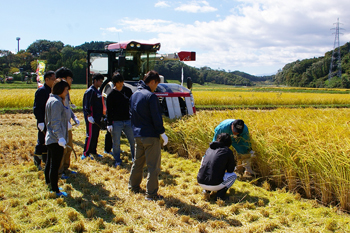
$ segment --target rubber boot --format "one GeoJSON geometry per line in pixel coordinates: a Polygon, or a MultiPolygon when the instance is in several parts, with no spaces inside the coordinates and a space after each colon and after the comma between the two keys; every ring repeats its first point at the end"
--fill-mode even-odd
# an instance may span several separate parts
{"type": "Polygon", "coordinates": [[[228,189],[227,187],[226,187],[222,189],[217,191],[216,196],[216,200],[218,199],[225,200],[227,199],[226,194],[226,193],[228,189]]]}
{"type": "Polygon", "coordinates": [[[252,170],[251,165],[251,159],[247,159],[243,161],[245,162],[243,163],[247,164],[243,167],[245,168],[244,175],[257,175],[257,173],[252,170]]]}

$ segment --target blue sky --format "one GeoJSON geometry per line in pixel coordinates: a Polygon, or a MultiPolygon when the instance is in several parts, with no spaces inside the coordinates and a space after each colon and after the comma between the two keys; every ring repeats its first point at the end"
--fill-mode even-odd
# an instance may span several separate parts
{"type": "Polygon", "coordinates": [[[186,1],[174,1],[150,0],[146,1],[94,0],[74,1],[28,0],[0,0],[0,26],[1,30],[0,43],[0,50],[10,50],[17,53],[17,44],[16,37],[20,37],[20,49],[26,49],[30,44],[39,39],[45,39],[75,46],[92,41],[125,41],[134,40],[142,42],[161,43],[160,53],[170,53],[182,51],[196,51],[197,61],[186,63],[191,66],[200,67],[207,66],[213,69],[237,70],[257,75],[274,73],[288,63],[296,60],[321,56],[326,52],[333,49],[334,41],[334,31],[330,30],[339,19],[341,26],[340,44],[344,44],[350,40],[350,1],[340,0],[258,0],[186,1]]]}

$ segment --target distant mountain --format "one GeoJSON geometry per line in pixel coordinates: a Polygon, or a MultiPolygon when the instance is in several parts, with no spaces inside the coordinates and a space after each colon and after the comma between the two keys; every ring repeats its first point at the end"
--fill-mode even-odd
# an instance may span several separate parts
{"type": "Polygon", "coordinates": [[[224,70],[214,70],[207,66],[200,68],[196,68],[188,66],[184,64],[179,61],[168,61],[164,62],[157,62],[155,68],[156,72],[157,71],[165,77],[165,79],[177,80],[181,81],[181,71],[182,67],[184,68],[185,82],[187,77],[191,77],[192,81],[196,83],[203,84],[206,82],[228,85],[245,86],[253,86],[257,82],[273,81],[274,76],[266,76],[260,77],[252,75],[239,71],[227,72],[224,70]]]}

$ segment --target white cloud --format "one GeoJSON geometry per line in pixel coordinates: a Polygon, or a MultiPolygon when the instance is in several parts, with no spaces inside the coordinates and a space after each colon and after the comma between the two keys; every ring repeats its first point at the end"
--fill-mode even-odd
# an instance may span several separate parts
{"type": "Polygon", "coordinates": [[[170,33],[172,31],[166,26],[172,23],[169,21],[164,20],[148,19],[135,19],[131,20],[131,19],[126,18],[121,20],[121,25],[122,25],[126,28],[131,31],[140,32],[153,32],[155,33],[166,32],[170,33]]]}
{"type": "Polygon", "coordinates": [[[102,30],[106,32],[112,32],[113,33],[118,32],[122,32],[122,29],[118,29],[114,27],[111,27],[107,28],[100,28],[100,30],[102,30]]]}
{"type": "MultiPolygon", "coordinates": [[[[231,10],[231,14],[208,22],[197,21],[193,24],[180,24],[165,20],[143,19],[123,19],[123,30],[136,31],[141,33],[150,32],[154,33],[154,40],[162,43],[161,53],[169,53],[184,50],[197,52],[197,61],[188,64],[199,67],[208,66],[215,69],[219,67],[228,70],[240,70],[254,74],[274,72],[286,64],[296,60],[321,56],[333,48],[334,36],[331,29],[339,16],[341,22],[350,22],[350,16],[347,11],[350,7],[350,2],[339,0],[332,1],[322,0],[288,1],[276,0],[248,0],[241,3],[231,10]]],[[[210,7],[206,1],[195,1],[188,5],[183,5],[182,10],[189,12],[201,12],[200,6],[210,7]]],[[[342,45],[350,39],[350,33],[344,30],[340,40],[342,45]]]]}
{"type": "Polygon", "coordinates": [[[196,13],[200,12],[203,13],[208,12],[212,12],[217,11],[217,9],[213,7],[211,7],[207,1],[198,1],[194,0],[189,3],[185,4],[184,4],[174,9],[177,11],[182,11],[192,13],[196,13]]]}
{"type": "Polygon", "coordinates": [[[171,6],[165,1],[160,1],[156,3],[155,6],[155,7],[166,8],[171,6]]]}

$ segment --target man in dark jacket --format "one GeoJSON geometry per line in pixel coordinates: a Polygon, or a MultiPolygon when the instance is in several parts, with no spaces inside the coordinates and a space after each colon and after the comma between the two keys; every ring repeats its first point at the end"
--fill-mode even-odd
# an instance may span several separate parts
{"type": "Polygon", "coordinates": [[[129,189],[135,192],[139,192],[143,174],[143,168],[145,164],[147,164],[148,174],[146,188],[146,200],[153,200],[162,199],[163,197],[158,194],[158,176],[160,171],[161,157],[161,150],[160,135],[163,139],[163,145],[166,145],[168,141],[163,124],[161,109],[158,98],[153,92],[154,92],[160,82],[160,78],[158,73],[154,71],[149,71],[145,76],[143,81],[139,82],[138,90],[131,96],[130,103],[130,113],[136,145],[136,150],[135,159],[131,169],[131,172],[129,182],[129,189]]]}
{"type": "Polygon", "coordinates": [[[212,191],[217,191],[216,198],[225,199],[226,191],[232,186],[235,181],[237,177],[234,171],[236,163],[233,153],[229,148],[232,142],[230,135],[226,133],[222,133],[217,136],[217,141],[210,143],[210,145],[202,159],[201,166],[197,176],[197,180],[200,186],[206,191],[203,192],[212,191]]]}
{"type": "Polygon", "coordinates": [[[47,153],[47,149],[45,145],[45,134],[46,130],[45,123],[45,109],[46,103],[50,95],[52,86],[55,80],[55,71],[49,71],[44,74],[44,78],[45,84],[36,91],[33,109],[34,114],[37,120],[38,135],[37,144],[35,147],[34,158],[34,163],[41,171],[41,161],[46,162],[47,153]]]}
{"type": "Polygon", "coordinates": [[[127,137],[130,144],[130,148],[132,161],[134,161],[134,155],[135,145],[133,131],[130,118],[129,109],[130,104],[129,103],[130,98],[132,95],[132,90],[124,85],[124,78],[120,73],[116,73],[112,78],[112,80],[114,87],[107,97],[106,104],[107,102],[107,117],[108,123],[107,130],[112,134],[113,148],[113,156],[115,160],[115,165],[116,167],[121,165],[120,152],[120,139],[122,131],[124,132],[127,137]]]}
{"type": "MultiPolygon", "coordinates": [[[[94,155],[98,157],[103,157],[99,153],[98,155],[96,150],[97,146],[100,129],[101,118],[103,115],[103,108],[102,95],[99,89],[100,88],[105,77],[101,74],[95,74],[92,79],[93,83],[89,88],[85,91],[83,99],[83,107],[84,117],[86,124],[86,137],[83,154],[80,159],[84,159],[90,156],[90,154],[94,155]]],[[[94,158],[90,157],[92,159],[94,158]]]]}

